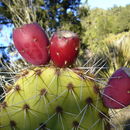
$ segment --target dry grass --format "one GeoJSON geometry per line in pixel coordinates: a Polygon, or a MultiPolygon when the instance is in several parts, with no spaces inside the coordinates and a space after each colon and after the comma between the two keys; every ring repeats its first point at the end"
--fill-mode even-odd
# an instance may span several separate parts
{"type": "Polygon", "coordinates": [[[8,10],[11,14],[13,22],[16,27],[20,27],[21,25],[31,23],[31,22],[35,22],[37,18],[36,11],[36,6],[34,7],[32,2],[30,1],[32,0],[11,0],[13,1],[7,0],[2,0],[2,1],[8,8],[8,10]]]}
{"type": "Polygon", "coordinates": [[[112,115],[111,120],[113,123],[115,127],[115,129],[113,126],[111,130],[130,130],[130,106],[127,107],[127,108],[115,110],[110,110],[110,115],[112,115]]]}

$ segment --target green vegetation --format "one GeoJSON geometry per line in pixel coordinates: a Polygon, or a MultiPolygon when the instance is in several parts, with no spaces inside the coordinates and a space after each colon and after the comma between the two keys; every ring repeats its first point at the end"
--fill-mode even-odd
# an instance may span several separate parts
{"type": "Polygon", "coordinates": [[[81,20],[82,28],[87,29],[84,31],[84,35],[82,37],[84,43],[88,45],[90,49],[96,53],[96,52],[101,50],[101,49],[104,45],[104,39],[106,39],[109,35],[113,34],[116,35],[120,33],[127,32],[130,30],[130,5],[129,5],[125,7],[113,7],[112,9],[106,10],[101,9],[97,8],[89,11],[89,15],[85,17],[82,17],[81,20]]]}
{"type": "Polygon", "coordinates": [[[0,12],[2,17],[1,18],[1,23],[5,24],[9,22],[12,22],[16,27],[21,25],[24,24],[32,22],[37,22],[45,29],[49,32],[54,32],[57,28],[58,27],[62,26],[65,23],[69,23],[70,21],[73,26],[74,29],[76,26],[80,26],[79,16],[78,13],[78,9],[81,2],[81,0],[72,0],[68,1],[64,0],[56,0],[58,1],[52,0],[32,0],[34,1],[26,0],[0,0],[1,1],[0,12]]]}

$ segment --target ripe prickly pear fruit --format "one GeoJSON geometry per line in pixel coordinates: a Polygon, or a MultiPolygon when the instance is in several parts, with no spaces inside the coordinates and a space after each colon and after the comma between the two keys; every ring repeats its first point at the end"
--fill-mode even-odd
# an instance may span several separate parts
{"type": "Polygon", "coordinates": [[[41,65],[46,64],[48,63],[50,58],[49,59],[48,49],[49,41],[47,36],[42,28],[37,23],[33,23],[31,24],[26,24],[19,28],[14,29],[13,34],[13,40],[16,48],[23,57],[24,58],[30,63],[36,65],[41,65]]]}
{"type": "Polygon", "coordinates": [[[90,75],[90,79],[85,77],[82,71],[78,70],[72,70],[67,68],[61,69],[57,69],[53,67],[37,67],[26,70],[21,74],[19,78],[13,86],[13,88],[4,96],[6,96],[4,100],[0,106],[0,126],[1,130],[13,130],[11,129],[20,130],[38,130],[43,129],[58,130],[62,130],[81,129],[86,130],[90,129],[95,130],[110,130],[108,119],[108,110],[103,104],[99,93],[97,90],[98,87],[90,75]]]}
{"type": "Polygon", "coordinates": [[[107,85],[104,90],[103,97],[104,102],[107,107],[115,109],[123,108],[129,105],[130,103],[130,69],[128,68],[121,68],[119,69],[115,72],[114,73],[110,78],[107,85]]]}
{"type": "Polygon", "coordinates": [[[55,33],[54,34],[51,39],[50,52],[51,58],[55,65],[59,67],[66,67],[73,64],[77,57],[79,50],[80,41],[78,35],[74,33],[69,31],[59,31],[55,33]]]}

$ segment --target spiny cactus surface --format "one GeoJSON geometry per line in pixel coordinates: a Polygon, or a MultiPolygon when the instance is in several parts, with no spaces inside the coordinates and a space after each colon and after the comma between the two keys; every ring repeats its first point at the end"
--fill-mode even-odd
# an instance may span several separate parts
{"type": "Polygon", "coordinates": [[[22,71],[19,76],[15,83],[12,87],[11,90],[6,93],[3,101],[0,105],[0,130],[59,130],[108,130],[110,129],[109,125],[108,110],[103,104],[98,90],[98,86],[93,79],[94,77],[90,74],[84,75],[83,71],[77,69],[73,69],[65,68],[61,69],[52,67],[36,67],[26,70],[22,71]]]}

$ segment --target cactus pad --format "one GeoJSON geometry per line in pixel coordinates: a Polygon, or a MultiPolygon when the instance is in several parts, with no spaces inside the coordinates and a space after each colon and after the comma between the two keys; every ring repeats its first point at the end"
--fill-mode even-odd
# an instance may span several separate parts
{"type": "Polygon", "coordinates": [[[22,72],[17,80],[9,92],[5,94],[4,101],[0,105],[0,130],[59,130],[110,130],[109,125],[108,110],[103,104],[98,90],[98,86],[93,79],[92,75],[88,74],[87,76],[80,70],[65,68],[61,69],[52,67],[35,67],[22,72]]]}

